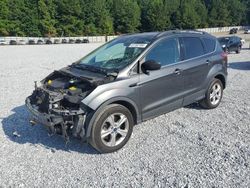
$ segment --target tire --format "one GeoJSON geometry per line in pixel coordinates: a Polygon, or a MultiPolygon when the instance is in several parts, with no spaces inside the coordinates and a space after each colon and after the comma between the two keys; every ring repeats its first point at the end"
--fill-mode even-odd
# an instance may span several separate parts
{"type": "Polygon", "coordinates": [[[240,45],[236,51],[237,54],[239,54],[241,50],[241,49],[240,45]]]}
{"type": "Polygon", "coordinates": [[[222,82],[218,79],[214,79],[211,83],[206,93],[205,97],[201,102],[200,100],[200,104],[203,108],[208,109],[213,109],[219,106],[220,103],[223,96],[223,86],[222,82]],[[215,89],[217,88],[217,94],[215,90],[215,89]]]}
{"type": "Polygon", "coordinates": [[[122,148],[128,141],[132,133],[134,124],[133,117],[130,111],[125,107],[121,105],[117,104],[112,104],[107,106],[97,115],[97,116],[93,123],[93,126],[91,132],[91,137],[89,141],[92,146],[101,153],[108,153],[116,151],[122,148]],[[121,120],[120,125],[119,124],[119,120],[120,122],[121,120]]]}

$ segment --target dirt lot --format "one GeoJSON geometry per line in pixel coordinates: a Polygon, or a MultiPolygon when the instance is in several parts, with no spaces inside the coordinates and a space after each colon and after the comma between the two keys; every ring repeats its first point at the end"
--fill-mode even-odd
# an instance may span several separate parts
{"type": "Polygon", "coordinates": [[[72,140],[66,148],[60,136],[49,137],[44,127],[40,126],[31,127],[28,122],[29,114],[24,105],[25,98],[32,93],[34,80],[40,80],[54,70],[70,64],[100,44],[84,44],[80,45],[20,46],[8,46],[0,47],[0,187],[108,187],[112,186],[117,187],[228,187],[250,187],[250,53],[250,49],[243,49],[241,54],[230,54],[228,85],[221,105],[215,110],[205,110],[196,105],[189,106],[161,116],[143,123],[135,127],[131,140],[122,150],[111,154],[101,155],[87,145],[76,140],[72,140]]]}

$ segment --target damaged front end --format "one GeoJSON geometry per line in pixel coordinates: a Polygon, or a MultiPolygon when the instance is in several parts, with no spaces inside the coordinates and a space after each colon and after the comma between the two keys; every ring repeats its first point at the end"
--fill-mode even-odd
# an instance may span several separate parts
{"type": "Polygon", "coordinates": [[[85,138],[85,127],[84,127],[86,116],[92,111],[88,107],[81,102],[84,98],[90,94],[97,86],[106,82],[111,81],[111,79],[107,79],[107,76],[100,75],[96,76],[94,80],[92,76],[92,78],[82,77],[78,75],[83,75],[77,71],[72,71],[72,68],[68,67],[63,69],[59,71],[54,72],[42,81],[39,87],[35,84],[35,89],[32,94],[32,95],[27,98],[25,102],[27,107],[32,114],[32,118],[30,121],[31,124],[36,124],[38,123],[47,126],[51,134],[55,134],[55,133],[63,135],[66,142],[69,141],[69,132],[75,137],[85,138]]]}

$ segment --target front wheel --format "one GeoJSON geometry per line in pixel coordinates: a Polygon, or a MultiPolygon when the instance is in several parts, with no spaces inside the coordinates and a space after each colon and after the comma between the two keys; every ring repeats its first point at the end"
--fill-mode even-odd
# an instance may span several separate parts
{"type": "Polygon", "coordinates": [[[201,102],[200,100],[200,105],[205,108],[208,109],[212,109],[218,107],[221,101],[223,94],[223,87],[222,82],[218,79],[214,79],[210,85],[206,93],[205,97],[201,102]]]}
{"type": "Polygon", "coordinates": [[[92,132],[90,140],[90,144],[101,153],[108,153],[116,151],[123,147],[127,142],[132,134],[134,122],[133,124],[133,118],[131,112],[125,107],[121,105],[117,104],[111,104],[104,108],[102,112],[98,115],[94,122],[92,129],[92,132]]]}

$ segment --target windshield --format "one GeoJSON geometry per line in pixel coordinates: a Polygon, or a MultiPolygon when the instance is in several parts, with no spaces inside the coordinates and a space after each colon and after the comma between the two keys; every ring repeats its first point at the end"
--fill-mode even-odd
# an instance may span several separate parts
{"type": "Polygon", "coordinates": [[[150,43],[152,39],[152,37],[140,35],[130,35],[128,36],[123,36],[116,39],[102,46],[82,59],[80,60],[79,65],[82,65],[111,70],[113,69],[117,70],[121,70],[122,69],[134,61],[145,49],[150,43]]]}

